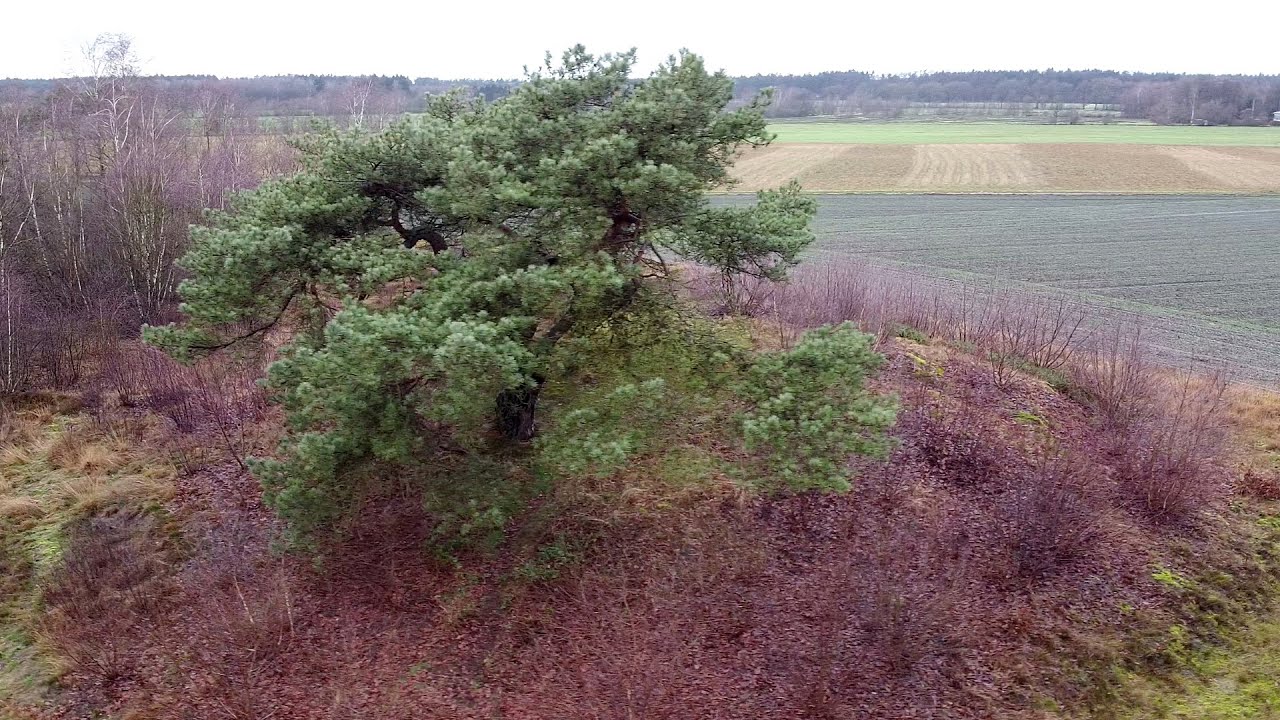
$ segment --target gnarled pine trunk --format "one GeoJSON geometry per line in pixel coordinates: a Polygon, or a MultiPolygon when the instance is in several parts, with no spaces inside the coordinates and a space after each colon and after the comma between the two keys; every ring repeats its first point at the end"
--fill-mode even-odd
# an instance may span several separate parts
{"type": "Polygon", "coordinates": [[[497,418],[497,428],[508,441],[522,443],[532,440],[536,432],[536,410],[542,382],[539,378],[534,386],[514,389],[505,389],[498,394],[496,402],[497,418]]]}

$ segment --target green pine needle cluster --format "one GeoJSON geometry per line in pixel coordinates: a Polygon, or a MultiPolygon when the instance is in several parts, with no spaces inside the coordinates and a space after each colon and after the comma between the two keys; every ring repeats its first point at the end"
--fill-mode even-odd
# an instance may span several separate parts
{"type": "Polygon", "coordinates": [[[798,490],[815,489],[842,491],[849,490],[847,459],[853,455],[883,456],[891,447],[884,433],[896,420],[897,404],[893,398],[871,394],[862,389],[865,378],[883,363],[883,357],[872,349],[873,337],[856,329],[851,323],[810,331],[791,351],[761,354],[745,373],[736,390],[751,406],[742,419],[742,430],[748,448],[762,449],[768,452],[769,463],[781,483],[798,490]]]}

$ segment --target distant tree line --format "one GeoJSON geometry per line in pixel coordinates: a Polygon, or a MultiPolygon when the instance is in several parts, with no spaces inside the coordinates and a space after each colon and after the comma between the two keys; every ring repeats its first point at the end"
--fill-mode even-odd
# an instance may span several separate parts
{"type": "MultiPolygon", "coordinates": [[[[201,116],[208,110],[240,118],[268,118],[257,124],[259,131],[275,132],[309,128],[306,117],[327,117],[344,124],[350,119],[387,117],[424,110],[427,97],[459,89],[492,101],[504,96],[518,83],[513,80],[442,80],[431,78],[410,79],[405,76],[358,76],[297,75],[226,79],[208,75],[134,77],[135,84],[147,86],[149,92],[165,96],[170,106],[186,115],[201,116]]],[[[80,85],[92,78],[73,78],[54,80],[0,80],[0,108],[29,112],[65,93],[67,87],[80,85]]]]}
{"type": "Polygon", "coordinates": [[[1266,124],[1280,107],[1280,75],[1186,75],[1167,73],[1133,73],[1099,70],[1034,70],[1026,71],[980,71],[882,75],[856,71],[819,73],[810,75],[760,75],[736,79],[735,98],[743,103],[766,86],[774,88],[775,98],[769,112],[774,117],[861,115],[896,119],[918,104],[988,104],[1013,109],[1017,106],[1107,106],[1124,118],[1145,119],[1164,124],[1190,124],[1198,120],[1216,124],[1266,124]]]}
{"type": "MultiPolygon", "coordinates": [[[[860,71],[829,72],[807,75],[759,75],[735,79],[735,106],[742,106],[764,88],[773,88],[776,96],[768,114],[773,117],[850,116],[892,119],[917,114],[921,106],[956,110],[956,114],[1023,115],[1030,109],[1060,111],[1053,118],[1097,110],[1097,116],[1149,120],[1164,124],[1266,124],[1280,107],[1280,75],[1188,75],[1169,73],[1135,73],[1101,70],[1050,70],[940,72],[884,76],[860,71]]],[[[443,80],[430,77],[297,75],[221,79],[211,75],[139,77],[189,115],[199,115],[211,105],[234,109],[234,117],[252,119],[243,123],[242,131],[287,132],[309,129],[308,117],[335,118],[341,125],[351,119],[387,118],[407,112],[422,112],[427,97],[459,89],[491,102],[505,96],[518,84],[518,80],[443,80]]],[[[33,107],[64,90],[67,80],[0,80],[0,108],[33,107]]]]}

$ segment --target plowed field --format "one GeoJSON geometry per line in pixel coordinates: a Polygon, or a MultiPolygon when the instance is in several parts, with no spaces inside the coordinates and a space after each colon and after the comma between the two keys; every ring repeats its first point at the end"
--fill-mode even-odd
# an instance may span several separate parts
{"type": "MultiPolygon", "coordinates": [[[[752,191],[778,186],[795,178],[812,192],[992,192],[1015,193],[1056,192],[1108,193],[1280,193],[1280,148],[1086,143],[934,143],[928,144],[776,143],[770,147],[746,151],[736,165],[735,174],[741,181],[740,190],[752,191]]],[[[1280,143],[1280,128],[1276,128],[1276,139],[1280,143]]]]}
{"type": "Polygon", "coordinates": [[[1038,293],[1068,293],[1098,308],[1137,313],[1169,355],[1185,362],[1206,361],[1236,363],[1246,376],[1272,383],[1280,382],[1280,197],[1092,196],[897,196],[822,196],[815,228],[819,238],[812,257],[854,257],[925,277],[1010,286],[1038,293]]]}

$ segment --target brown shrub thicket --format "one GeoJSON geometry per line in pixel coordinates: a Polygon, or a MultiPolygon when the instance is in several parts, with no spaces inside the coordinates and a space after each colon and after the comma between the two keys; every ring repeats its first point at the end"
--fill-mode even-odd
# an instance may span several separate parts
{"type": "Polygon", "coordinates": [[[938,398],[927,396],[917,396],[914,403],[900,415],[897,434],[908,443],[908,449],[943,480],[956,486],[969,487],[989,485],[1001,477],[1010,463],[1011,451],[1003,445],[998,430],[972,397],[962,394],[958,403],[951,405],[938,398]]]}
{"type": "Polygon", "coordinates": [[[266,393],[256,380],[264,371],[262,355],[235,358],[215,357],[190,366],[178,363],[160,351],[134,342],[116,342],[107,348],[96,363],[99,371],[89,391],[99,400],[100,410],[108,414],[123,409],[128,412],[147,412],[164,419],[175,437],[169,446],[179,455],[178,460],[185,468],[197,464],[188,449],[216,448],[245,470],[244,458],[252,445],[251,428],[266,415],[269,405],[266,393]]]}
{"type": "Polygon", "coordinates": [[[1099,334],[1070,368],[1075,396],[1089,407],[1107,430],[1120,431],[1133,427],[1154,412],[1159,386],[1156,368],[1143,344],[1141,328],[1116,325],[1107,331],[1099,334]]]}
{"type": "Polygon", "coordinates": [[[1110,455],[1120,489],[1127,493],[1138,508],[1158,519],[1183,519],[1225,490],[1226,463],[1229,441],[1226,392],[1229,384],[1224,370],[1203,374],[1159,368],[1150,358],[1149,350],[1142,343],[1141,329],[1116,327],[1093,342],[1070,368],[1074,394],[1090,408],[1110,440],[1110,447],[1101,449],[1110,455]]]}
{"type": "MultiPolygon", "coordinates": [[[[895,358],[882,381],[906,391],[897,431],[903,445],[853,499],[800,495],[760,502],[802,508],[794,527],[771,527],[757,516],[696,524],[655,512],[650,523],[679,522],[679,542],[638,533],[632,549],[596,548],[583,565],[562,570],[569,579],[533,590],[553,597],[517,622],[511,639],[487,625],[496,605],[523,600],[480,574],[457,613],[430,595],[404,599],[416,589],[391,553],[420,554],[426,529],[414,518],[353,534],[367,552],[330,565],[330,571],[363,588],[385,590],[391,614],[436,603],[443,609],[420,631],[439,643],[475,644],[476,664],[523,674],[519,700],[557,717],[846,717],[870,684],[894,698],[858,701],[910,707],[913,691],[963,686],[984,630],[978,613],[1008,599],[1015,586],[1060,591],[1059,581],[1113,541],[1125,507],[1160,521],[1183,521],[1217,496],[1225,476],[1224,379],[1163,371],[1152,362],[1138,327],[1101,323],[1067,301],[1027,305],[1019,295],[929,285],[902,277],[877,278],[864,266],[804,268],[788,286],[749,282],[710,288],[702,298],[776,324],[783,345],[806,325],[852,320],[887,339],[906,330],[972,346],[978,361],[933,346],[882,344],[895,358]],[[1070,405],[1074,433],[1061,433],[1044,418],[1028,429],[1011,418],[1029,397],[1047,414],[1070,405]],[[1062,389],[1088,412],[1025,382],[1027,368],[1054,371],[1066,379],[1062,389]],[[497,648],[519,657],[491,667],[497,648]]],[[[130,515],[102,497],[128,497],[109,475],[123,460],[112,453],[132,443],[153,442],[162,425],[170,440],[219,445],[238,463],[250,444],[246,428],[265,413],[265,395],[253,381],[262,368],[225,362],[182,367],[152,349],[115,339],[109,314],[86,325],[84,350],[56,374],[89,388],[98,423],[69,429],[47,450],[50,466],[80,477],[60,489],[70,507],[93,517],[72,526],[63,563],[41,581],[47,613],[39,622],[40,638],[70,662],[74,674],[108,686],[161,657],[171,675],[151,678],[158,702],[178,695],[229,719],[266,717],[302,642],[339,654],[338,642],[307,634],[299,602],[314,602],[288,565],[266,554],[265,526],[218,525],[174,575],[152,516],[130,515]]],[[[31,429],[0,414],[0,444],[23,444],[31,429]]],[[[0,505],[0,517],[33,517],[40,504],[17,496],[0,505]]],[[[369,710],[334,691],[334,714],[353,714],[369,710]]],[[[1275,488],[1247,476],[1245,486],[1263,497],[1275,488]]],[[[612,518],[604,542],[624,523],[612,518]]],[[[21,560],[0,556],[0,570],[21,560]]]]}
{"type": "Polygon", "coordinates": [[[1100,516],[1109,499],[1109,485],[1101,470],[1084,457],[1045,449],[1027,471],[1014,474],[1009,480],[1003,520],[1008,531],[1009,555],[1008,574],[1030,580],[1040,579],[1083,555],[1105,537],[1105,524],[1100,516]]]}
{"type": "Polygon", "coordinates": [[[180,271],[174,262],[189,246],[188,228],[209,208],[225,208],[231,195],[291,168],[293,151],[282,143],[244,133],[257,119],[239,118],[223,96],[176,92],[157,79],[140,77],[127,37],[106,35],[85,50],[91,76],[56,84],[35,107],[19,97],[0,105],[0,395],[42,389],[75,389],[98,372],[97,362],[107,363],[105,377],[128,383],[112,356],[112,347],[122,338],[136,337],[140,323],[160,324],[174,318],[180,271]]]}
{"type": "Polygon", "coordinates": [[[1201,378],[1180,372],[1176,377],[1164,380],[1153,411],[1117,434],[1114,452],[1117,478],[1141,509],[1158,519],[1184,519],[1208,502],[1220,496],[1226,488],[1225,456],[1229,437],[1224,418],[1226,382],[1220,377],[1201,378]]]}
{"type": "MultiPolygon", "coordinates": [[[[967,570],[954,552],[944,552],[942,544],[918,550],[921,535],[900,538],[897,544],[877,545],[885,560],[869,579],[871,592],[865,596],[861,617],[868,644],[877,650],[893,673],[900,676],[909,673],[925,660],[944,663],[953,661],[961,639],[953,633],[958,610],[956,604],[962,592],[967,570]]],[[[947,538],[936,538],[943,544],[947,538]]]]}

